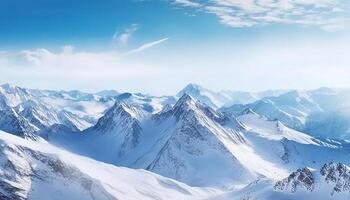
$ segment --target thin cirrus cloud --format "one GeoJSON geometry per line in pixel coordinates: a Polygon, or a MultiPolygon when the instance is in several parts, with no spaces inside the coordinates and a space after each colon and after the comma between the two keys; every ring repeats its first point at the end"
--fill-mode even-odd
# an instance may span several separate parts
{"type": "Polygon", "coordinates": [[[132,24],[127,28],[120,32],[121,31],[116,31],[113,35],[112,37],[113,41],[118,43],[120,45],[126,45],[129,41],[133,34],[139,29],[139,25],[137,24],[132,24]]]}
{"type": "Polygon", "coordinates": [[[350,8],[346,1],[334,0],[212,0],[208,1],[188,0],[176,0],[172,2],[182,6],[200,10],[204,12],[216,15],[219,19],[220,23],[232,27],[249,27],[270,24],[296,24],[304,26],[316,26],[326,31],[335,31],[343,29],[349,24],[349,16],[347,13],[350,8]]]}

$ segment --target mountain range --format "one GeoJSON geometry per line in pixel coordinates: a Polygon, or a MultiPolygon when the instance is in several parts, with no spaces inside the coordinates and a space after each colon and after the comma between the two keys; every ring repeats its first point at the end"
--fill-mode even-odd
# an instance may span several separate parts
{"type": "Polygon", "coordinates": [[[350,166],[349,104],[350,90],[323,88],[305,91],[299,90],[285,90],[257,92],[239,92],[229,91],[215,92],[195,84],[189,84],[177,94],[173,96],[155,96],[138,93],[123,93],[112,90],[107,90],[92,94],[78,91],[60,91],[28,89],[7,84],[0,86],[0,136],[2,157],[0,161],[0,198],[5,199],[47,199],[48,190],[58,199],[243,199],[350,199],[350,166]]]}

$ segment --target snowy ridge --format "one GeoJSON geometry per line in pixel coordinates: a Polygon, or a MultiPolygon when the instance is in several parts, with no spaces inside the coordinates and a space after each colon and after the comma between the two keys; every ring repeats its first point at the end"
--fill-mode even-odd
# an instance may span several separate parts
{"type": "Polygon", "coordinates": [[[62,124],[74,130],[83,130],[92,125],[83,119],[79,118],[78,116],[73,114],[68,111],[58,109],[49,105],[46,103],[33,100],[28,100],[15,107],[15,108],[19,114],[28,120],[28,121],[39,129],[47,128],[55,124],[62,124]]]}
{"type": "Polygon", "coordinates": [[[228,107],[220,109],[221,111],[237,117],[245,108],[250,108],[259,114],[264,116],[272,120],[277,119],[284,123],[288,127],[304,132],[316,137],[338,139],[347,139],[349,136],[350,106],[349,102],[350,98],[350,91],[346,89],[339,89],[321,88],[316,90],[302,91],[293,90],[278,96],[265,97],[252,103],[246,104],[238,104],[228,107]]]}
{"type": "Polygon", "coordinates": [[[233,91],[225,91],[215,92],[201,86],[197,84],[190,83],[179,92],[175,95],[179,98],[185,94],[189,94],[195,99],[215,109],[219,108],[223,106],[230,106],[234,104],[246,104],[251,103],[265,97],[276,96],[288,92],[283,90],[269,91],[255,92],[233,91]]]}
{"type": "Polygon", "coordinates": [[[21,116],[16,113],[14,109],[10,107],[6,104],[4,99],[0,97],[0,106],[1,104],[0,111],[0,130],[3,130],[18,136],[29,139],[38,140],[38,136],[34,133],[38,130],[36,128],[29,123],[21,116]]]}

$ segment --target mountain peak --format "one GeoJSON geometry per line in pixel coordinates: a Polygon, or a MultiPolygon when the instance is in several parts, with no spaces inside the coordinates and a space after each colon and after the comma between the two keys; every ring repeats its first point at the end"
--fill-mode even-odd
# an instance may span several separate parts
{"type": "Polygon", "coordinates": [[[249,106],[248,108],[246,108],[242,111],[240,115],[252,115],[250,114],[255,115],[259,115],[257,113],[253,111],[249,106]]]}
{"type": "Polygon", "coordinates": [[[183,107],[183,105],[187,105],[188,106],[192,104],[193,105],[195,104],[195,100],[189,95],[190,94],[184,93],[179,99],[176,103],[174,107],[175,108],[179,107],[183,107]]]}
{"type": "Polygon", "coordinates": [[[206,90],[206,89],[199,85],[194,83],[190,83],[180,91],[177,95],[179,97],[186,93],[191,94],[195,94],[200,93],[201,90],[206,90]]]}
{"type": "Polygon", "coordinates": [[[136,110],[136,109],[130,106],[126,103],[122,101],[117,101],[105,114],[105,115],[100,118],[96,124],[92,129],[97,130],[101,132],[113,131],[120,123],[124,123],[126,124],[134,122],[139,117],[139,113],[136,110]]]}
{"type": "Polygon", "coordinates": [[[19,87],[18,86],[7,83],[0,85],[0,87],[7,91],[24,90],[26,89],[19,87]]]}
{"type": "Polygon", "coordinates": [[[132,116],[132,117],[136,117],[137,113],[134,108],[129,105],[123,101],[117,101],[111,109],[112,110],[117,110],[121,111],[126,112],[132,116]]]}
{"type": "Polygon", "coordinates": [[[200,89],[203,87],[198,84],[194,83],[193,83],[189,83],[185,88],[190,89],[200,89]]]}
{"type": "Polygon", "coordinates": [[[196,84],[190,83],[177,94],[177,97],[181,97],[182,96],[186,93],[190,95],[191,95],[191,97],[203,103],[216,109],[222,105],[223,105],[223,99],[225,99],[226,98],[222,95],[218,93],[212,91],[201,86],[196,84]]]}

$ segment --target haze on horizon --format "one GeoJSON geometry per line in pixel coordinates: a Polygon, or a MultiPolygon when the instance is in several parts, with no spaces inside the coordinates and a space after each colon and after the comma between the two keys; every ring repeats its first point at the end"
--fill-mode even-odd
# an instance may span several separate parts
{"type": "Polygon", "coordinates": [[[8,83],[30,88],[80,90],[93,92],[106,89],[141,92],[153,94],[174,94],[191,81],[213,90],[236,90],[259,91],[269,89],[312,89],[325,86],[345,88],[350,84],[350,45],[350,31],[349,27],[350,7],[346,2],[338,0],[310,0],[244,1],[218,0],[212,1],[184,0],[106,1],[102,5],[98,0],[87,3],[83,1],[38,1],[24,2],[17,0],[5,0],[0,2],[0,83],[8,83]]]}

